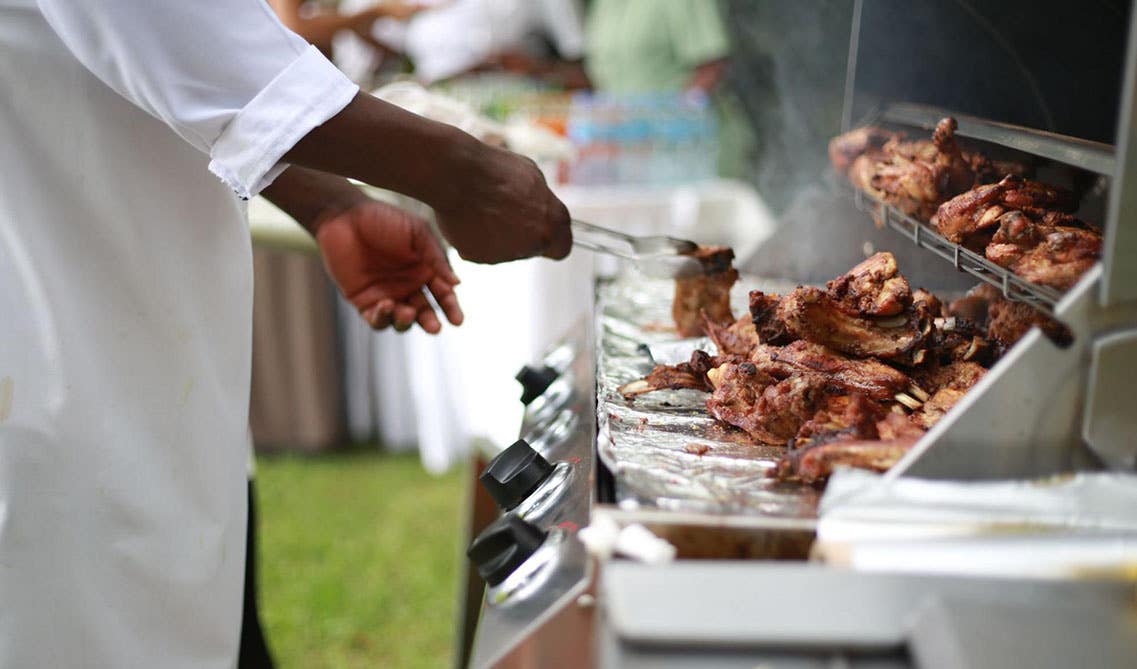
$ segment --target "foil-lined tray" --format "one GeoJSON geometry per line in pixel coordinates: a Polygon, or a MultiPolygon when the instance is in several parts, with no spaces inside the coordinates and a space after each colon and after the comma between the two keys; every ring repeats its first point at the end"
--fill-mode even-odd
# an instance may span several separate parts
{"type": "MultiPolygon", "coordinates": [[[[614,475],[616,501],[622,509],[652,508],[703,513],[736,514],[796,518],[815,518],[820,491],[810,486],[779,481],[771,476],[785,449],[755,444],[745,433],[713,420],[705,408],[706,393],[691,390],[659,391],[627,400],[617,390],[621,385],[648,375],[654,363],[648,348],[660,349],[672,342],[669,353],[674,358],[686,358],[695,347],[713,351],[713,344],[706,339],[679,340],[670,314],[675,282],[627,274],[597,285],[597,396],[599,457],[614,475]]],[[[747,309],[749,290],[784,293],[795,286],[784,281],[743,276],[732,292],[732,304],[737,315],[747,309]]]]}

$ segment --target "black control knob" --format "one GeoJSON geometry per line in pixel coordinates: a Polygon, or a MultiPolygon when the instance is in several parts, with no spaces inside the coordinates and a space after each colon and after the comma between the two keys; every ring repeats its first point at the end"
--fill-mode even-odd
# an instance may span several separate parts
{"type": "Polygon", "coordinates": [[[521,403],[527,405],[547,390],[550,385],[560,374],[551,367],[544,365],[537,367],[526,365],[518,373],[515,378],[522,385],[523,391],[521,397],[521,403]]]}
{"type": "Polygon", "coordinates": [[[480,481],[490,495],[503,510],[511,510],[532,493],[553,471],[553,466],[524,440],[519,440],[490,460],[480,477],[480,481]]]}
{"type": "Polygon", "coordinates": [[[512,514],[508,514],[495,521],[476,537],[467,551],[467,555],[474,563],[480,575],[491,586],[501,583],[539,548],[546,538],[546,533],[539,528],[512,514]]]}

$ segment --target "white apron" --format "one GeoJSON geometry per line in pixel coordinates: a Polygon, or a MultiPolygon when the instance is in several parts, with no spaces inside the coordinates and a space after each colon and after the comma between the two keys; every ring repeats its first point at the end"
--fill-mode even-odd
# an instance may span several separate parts
{"type": "Polygon", "coordinates": [[[252,283],[249,237],[237,191],[247,196],[262,188],[282,167],[278,161],[297,139],[344,107],[357,90],[296,36],[284,30],[258,0],[215,2],[0,0],[0,667],[233,667],[240,630],[246,508],[245,487],[252,283]],[[257,54],[238,77],[245,53],[257,54]]]}

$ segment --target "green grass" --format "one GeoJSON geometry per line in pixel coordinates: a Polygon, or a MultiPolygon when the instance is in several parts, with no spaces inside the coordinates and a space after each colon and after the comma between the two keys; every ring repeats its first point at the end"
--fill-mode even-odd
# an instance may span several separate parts
{"type": "Polygon", "coordinates": [[[436,478],[422,471],[417,455],[384,455],[373,449],[318,456],[271,456],[258,458],[257,490],[259,515],[261,610],[268,641],[280,668],[361,667],[446,667],[452,662],[461,534],[460,513],[464,496],[464,475],[458,471],[436,478]]]}

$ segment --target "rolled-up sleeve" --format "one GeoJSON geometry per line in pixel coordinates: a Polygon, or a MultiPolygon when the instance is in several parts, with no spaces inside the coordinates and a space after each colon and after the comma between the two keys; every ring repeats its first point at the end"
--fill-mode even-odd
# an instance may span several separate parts
{"type": "Polygon", "coordinates": [[[38,0],[42,13],[64,44],[89,71],[132,103],[164,122],[186,141],[211,156],[209,168],[242,197],[254,196],[287,166],[280,160],[300,138],[342,110],[359,90],[311,45],[282,25],[264,0],[231,0],[223,2],[188,2],[177,0],[38,0]]]}

